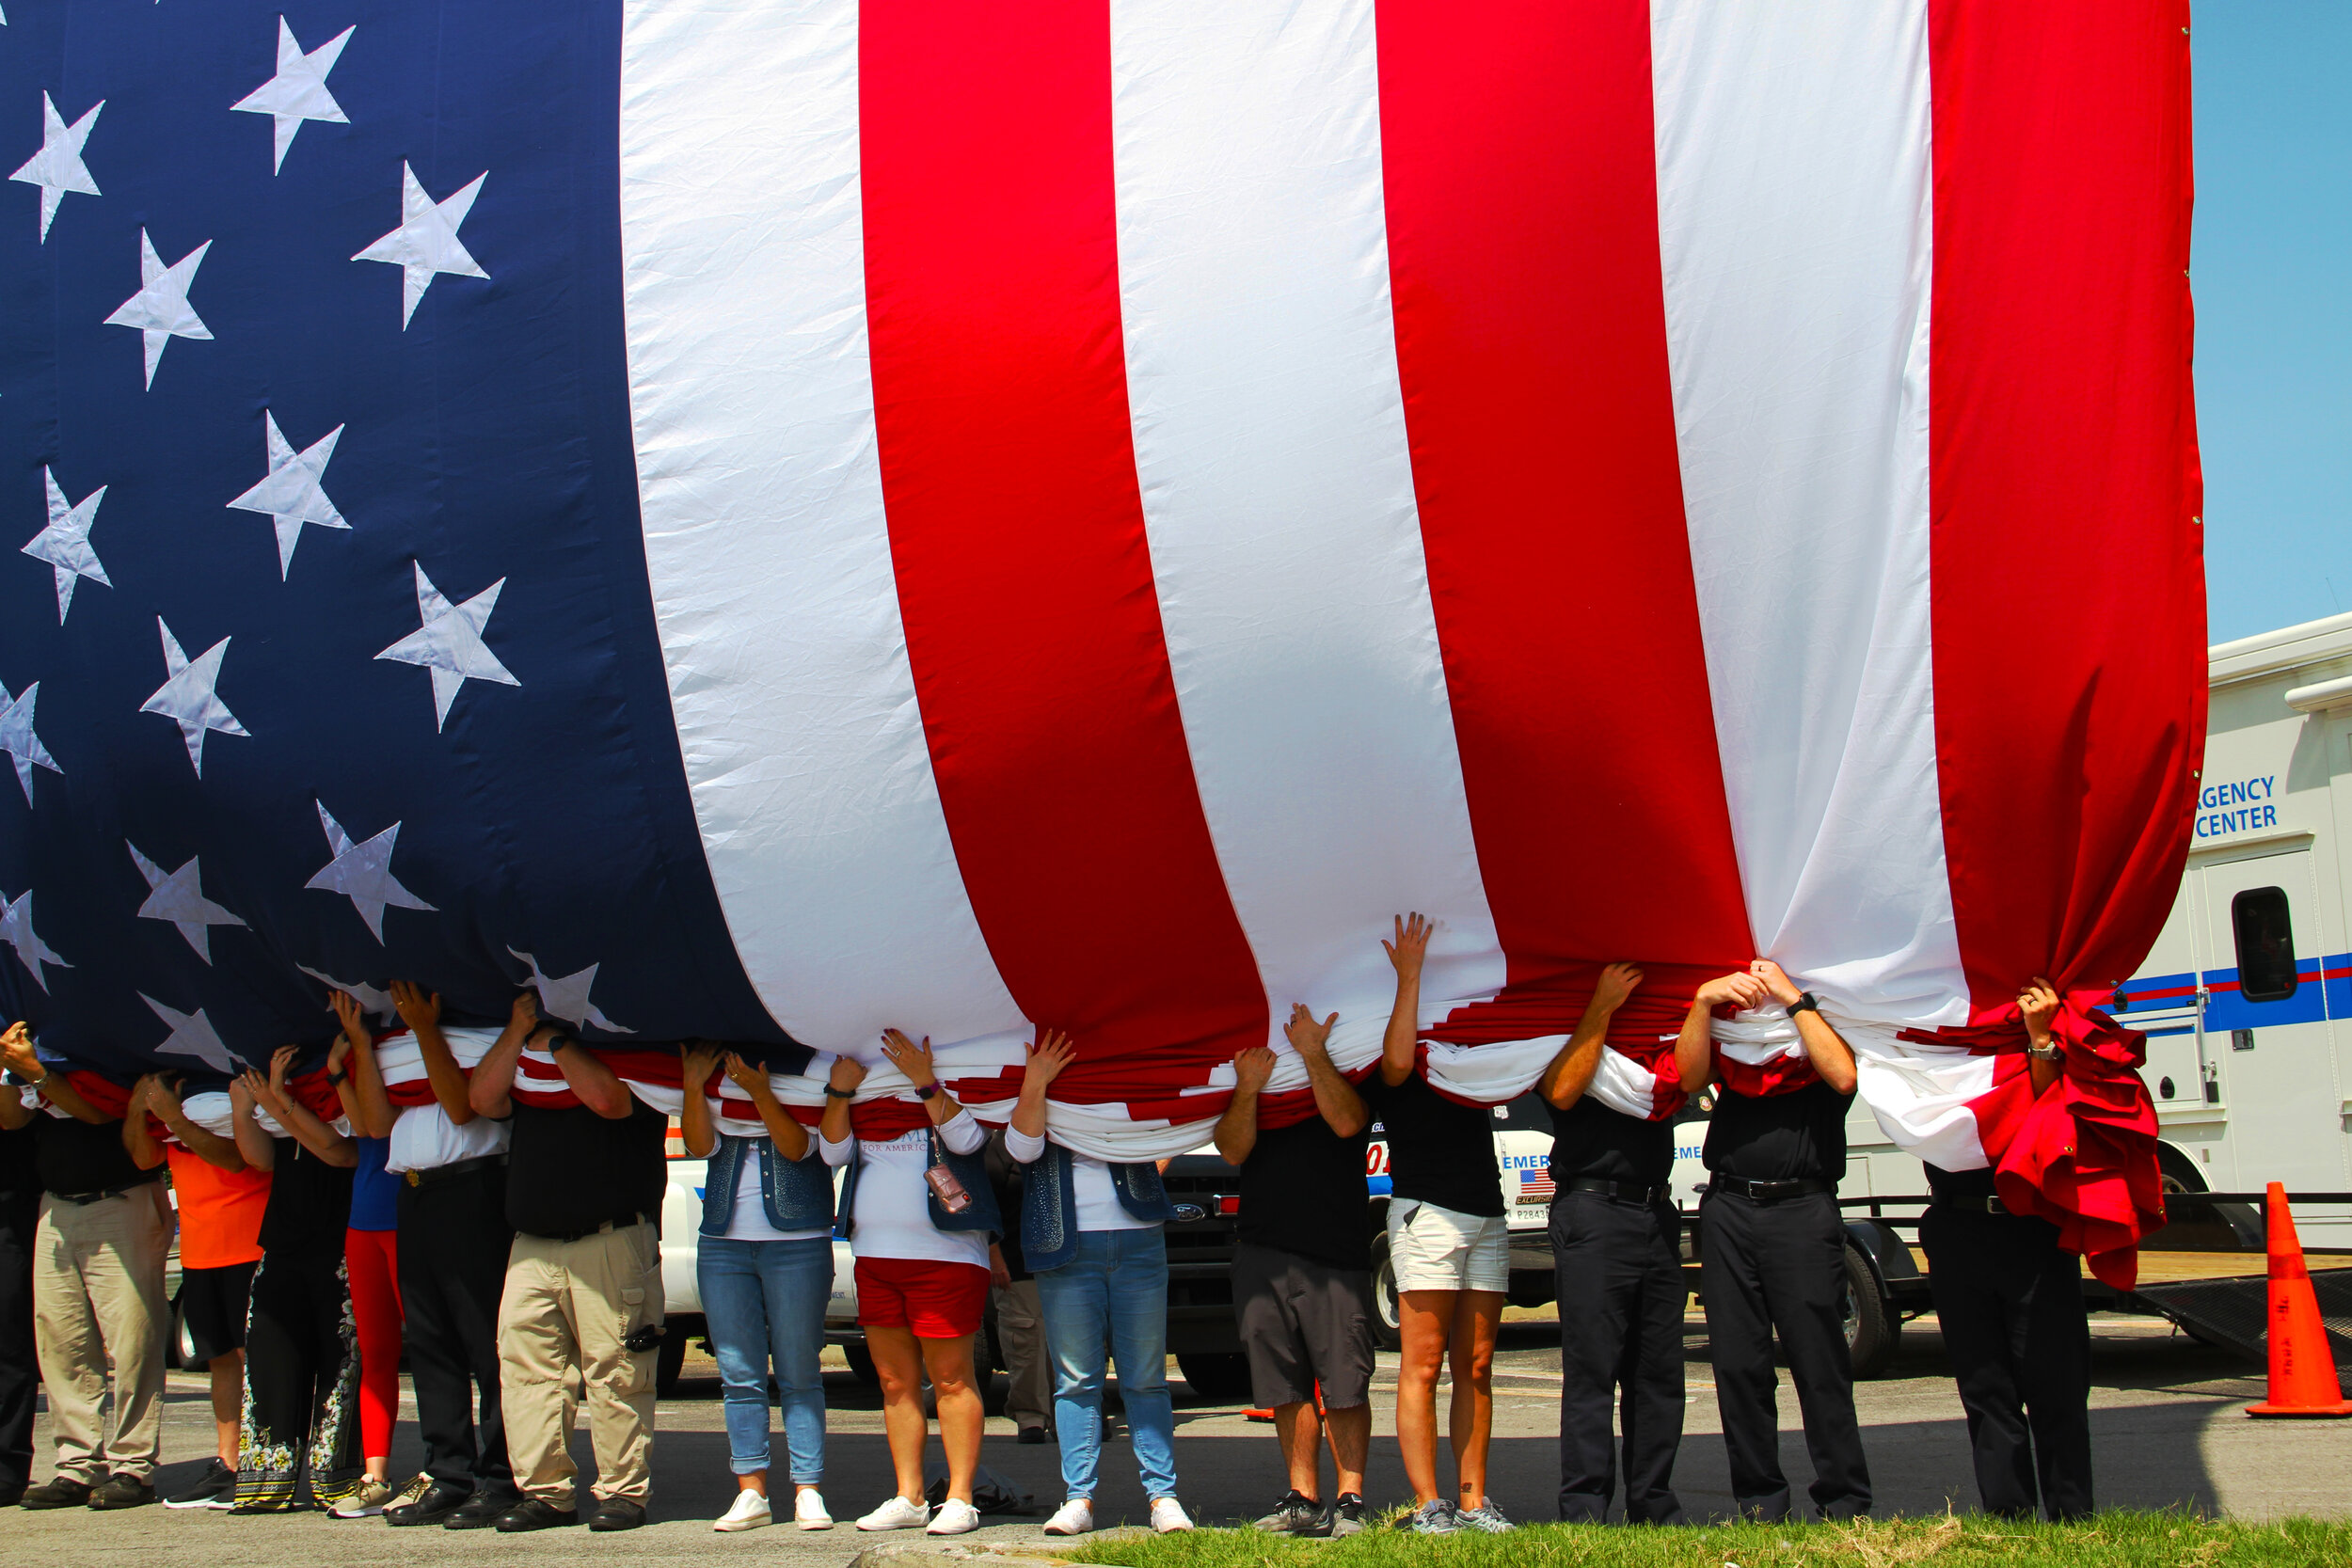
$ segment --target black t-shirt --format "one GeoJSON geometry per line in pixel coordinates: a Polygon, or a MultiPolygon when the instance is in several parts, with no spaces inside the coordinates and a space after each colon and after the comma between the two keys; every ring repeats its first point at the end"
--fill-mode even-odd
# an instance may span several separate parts
{"type": "Polygon", "coordinates": [[[1282,1251],[1332,1268],[1369,1270],[1369,1191],[1366,1180],[1367,1130],[1341,1139],[1318,1114],[1295,1126],[1272,1132],[1260,1130],[1252,1151],[1241,1167],[1235,1241],[1282,1251]]]}
{"type": "Polygon", "coordinates": [[[342,1252],[350,1212],[355,1168],[327,1164],[293,1137],[273,1138],[275,1153],[269,1195],[259,1232],[259,1243],[265,1253],[342,1252]]]}
{"type": "Polygon", "coordinates": [[[1638,1118],[1615,1112],[1587,1093],[1565,1111],[1549,1106],[1555,1134],[1549,1166],[1552,1180],[1561,1187],[1579,1177],[1662,1187],[1668,1184],[1674,1162],[1674,1133],[1670,1121],[1638,1118]]]}
{"type": "MultiPolygon", "coordinates": [[[[15,1130],[0,1129],[0,1205],[19,1205],[36,1203],[41,1190],[36,1156],[36,1130],[30,1123],[15,1130]]],[[[12,1085],[0,1085],[0,1094],[13,1094],[19,1091],[12,1085]]]]}
{"type": "Polygon", "coordinates": [[[132,1159],[122,1142],[122,1124],[119,1118],[95,1125],[53,1115],[45,1107],[36,1112],[33,1124],[36,1168],[41,1190],[52,1194],[76,1196],[129,1187],[161,1179],[161,1167],[142,1171],[132,1159]]]}
{"type": "Polygon", "coordinates": [[[658,1222],[666,1182],[665,1149],[667,1117],[633,1098],[628,1117],[610,1119],[584,1106],[551,1110],[515,1102],[506,1187],[507,1220],[520,1233],[544,1237],[564,1237],[593,1232],[606,1223],[624,1227],[641,1216],[658,1222]]]}
{"type": "Polygon", "coordinates": [[[1486,1108],[1461,1104],[1436,1093],[1417,1072],[1394,1086],[1384,1084],[1377,1070],[1358,1087],[1387,1137],[1392,1198],[1417,1200],[1472,1216],[1501,1216],[1505,1212],[1493,1142],[1494,1117],[1486,1108]]]}
{"type": "Polygon", "coordinates": [[[1735,1094],[1720,1086],[1705,1140],[1704,1160],[1707,1169],[1755,1180],[1821,1179],[1835,1182],[1842,1179],[1846,1165],[1846,1119],[1853,1096],[1838,1094],[1826,1084],[1817,1081],[1790,1093],[1758,1097],[1735,1094]]]}

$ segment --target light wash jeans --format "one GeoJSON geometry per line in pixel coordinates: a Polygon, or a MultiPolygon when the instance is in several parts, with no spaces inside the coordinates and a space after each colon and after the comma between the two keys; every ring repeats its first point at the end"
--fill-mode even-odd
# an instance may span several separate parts
{"type": "Polygon", "coordinates": [[[794,1241],[743,1241],[705,1235],[698,1238],[697,1281],[709,1336],[723,1382],[724,1416],[734,1474],[742,1475],[770,1468],[768,1383],[771,1357],[781,1394],[791,1481],[796,1485],[820,1485],[823,1474],[825,1403],[819,1363],[833,1270],[833,1248],[829,1236],[794,1241]]]}
{"type": "Polygon", "coordinates": [[[1165,1373],[1167,1336],[1167,1263],[1162,1229],[1153,1227],[1080,1232],[1075,1258],[1061,1268],[1037,1274],[1047,1347],[1055,1370],[1055,1417],[1067,1497],[1093,1497],[1100,1454],[1106,1344],[1119,1370],[1120,1391],[1144,1490],[1151,1499],[1176,1496],[1172,1408],[1165,1373]]]}

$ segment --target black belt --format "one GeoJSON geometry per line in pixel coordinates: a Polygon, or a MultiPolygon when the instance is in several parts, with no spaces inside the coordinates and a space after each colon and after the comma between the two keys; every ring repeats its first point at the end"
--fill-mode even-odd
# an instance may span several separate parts
{"type": "Polygon", "coordinates": [[[1937,1198],[1936,1204],[1955,1211],[1994,1215],[2010,1215],[2013,1213],[1998,1196],[1985,1195],[1954,1195],[1937,1198]]]}
{"type": "Polygon", "coordinates": [[[87,1206],[129,1194],[150,1184],[151,1181],[141,1181],[127,1185],[82,1194],[63,1194],[54,1193],[50,1195],[55,1200],[76,1206],[87,1206]]]}
{"type": "Polygon", "coordinates": [[[470,1158],[434,1167],[409,1170],[405,1173],[407,1184],[412,1187],[426,1188],[496,1165],[505,1165],[508,1156],[504,1154],[492,1154],[470,1158]]]}
{"type": "Polygon", "coordinates": [[[608,1221],[585,1229],[568,1233],[548,1234],[530,1233],[538,1239],[562,1243],[569,1243],[593,1236],[652,1222],[655,1217],[640,1211],[625,1221],[608,1221]]]}
{"type": "Polygon", "coordinates": [[[1771,1180],[1756,1180],[1715,1172],[1709,1176],[1708,1191],[1729,1193],[1757,1202],[1771,1202],[1802,1196],[1836,1193],[1836,1184],[1822,1179],[1792,1179],[1771,1180]]]}
{"type": "Polygon", "coordinates": [[[1559,1191],[1574,1193],[1593,1193],[1613,1197],[1621,1201],[1644,1205],[1669,1200],[1670,1189],[1666,1186],[1649,1187],[1637,1183],[1593,1178],[1574,1178],[1559,1185],[1559,1191]]]}

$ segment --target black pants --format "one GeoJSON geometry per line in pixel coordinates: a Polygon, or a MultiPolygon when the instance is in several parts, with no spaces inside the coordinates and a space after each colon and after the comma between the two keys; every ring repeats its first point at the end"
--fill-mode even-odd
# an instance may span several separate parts
{"type": "Polygon", "coordinates": [[[516,1491],[507,1451],[501,1401],[497,1319],[513,1233],[505,1219],[506,1165],[495,1163],[423,1186],[402,1185],[398,1199],[398,1259],[408,1360],[425,1452],[425,1472],[443,1485],[511,1495],[516,1491]]]}
{"type": "Polygon", "coordinates": [[[299,1507],[298,1487],[306,1470],[313,1498],[322,1508],[342,1501],[355,1492],[361,1475],[358,1403],[359,1366],[344,1255],[340,1247],[267,1250],[253,1276],[247,1330],[245,1399],[234,1505],[237,1512],[275,1512],[299,1507]]]}
{"type": "Polygon", "coordinates": [[[1987,1513],[2030,1518],[2040,1507],[2052,1519],[2077,1519],[2093,1512],[2089,1414],[2089,1332],[2077,1257],[2058,1248],[2057,1228],[2036,1218],[1972,1212],[1938,1205],[1922,1216],[1919,1236],[1930,1259],[1933,1299],[1966,1416],[1979,1493],[1987,1513]]]}
{"type": "Polygon", "coordinates": [[[32,1299],[32,1249],[39,1211],[37,1192],[0,1199],[0,1497],[19,1494],[29,1481],[38,1375],[32,1299]]]}
{"type": "Polygon", "coordinates": [[[1616,1456],[1612,1438],[1612,1400],[1619,1389],[1628,1523],[1680,1523],[1683,1512],[1670,1483],[1684,1418],[1682,1324],[1686,1292],[1679,1261],[1679,1221],[1671,1206],[1627,1203],[1604,1195],[1563,1191],[1551,1205],[1549,1227],[1563,1333],[1560,1517],[1568,1521],[1597,1522],[1604,1518],[1615,1486],[1616,1456]]]}
{"type": "Polygon", "coordinates": [[[1809,1489],[1814,1505],[1825,1519],[1846,1519],[1867,1512],[1872,1498],[1853,1401],[1851,1362],[1843,1330],[1844,1230],[1833,1195],[1816,1194],[1761,1203],[1724,1192],[1707,1196],[1701,1206],[1702,1293],[1735,1504],[1741,1515],[1765,1522],[1786,1521],[1792,1512],[1789,1487],[1780,1465],[1773,1344],[1775,1327],[1790,1370],[1816,1478],[1809,1489]]]}

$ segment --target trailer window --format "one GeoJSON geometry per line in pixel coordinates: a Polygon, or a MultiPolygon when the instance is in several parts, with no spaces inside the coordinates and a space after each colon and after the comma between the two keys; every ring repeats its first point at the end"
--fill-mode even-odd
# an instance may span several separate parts
{"type": "Polygon", "coordinates": [[[2241,995],[2249,1002],[2277,1001],[2291,997],[2296,990],[2297,979],[2288,900],[2282,889],[2270,887],[2241,891],[2232,898],[2232,918],[2241,995]]]}

